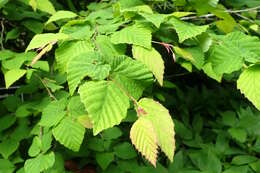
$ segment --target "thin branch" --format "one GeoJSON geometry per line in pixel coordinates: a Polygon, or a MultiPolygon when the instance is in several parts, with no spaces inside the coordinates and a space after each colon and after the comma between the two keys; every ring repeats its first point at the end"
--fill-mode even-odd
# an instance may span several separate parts
{"type": "Polygon", "coordinates": [[[206,18],[213,17],[216,15],[212,14],[205,14],[207,15],[195,16],[182,17],[181,20],[188,20],[202,18],[206,18]]]}
{"type": "Polygon", "coordinates": [[[0,99],[7,98],[5,97],[12,96],[12,94],[11,94],[3,94],[5,95],[0,95],[0,99]]]}
{"type": "Polygon", "coordinates": [[[0,87],[0,90],[6,90],[17,89],[21,87],[19,86],[12,86],[8,88],[4,87],[0,87]]]}
{"type": "Polygon", "coordinates": [[[188,75],[192,73],[190,72],[184,72],[186,73],[175,74],[169,75],[165,77],[167,79],[175,77],[178,77],[188,75]]]}
{"type": "Polygon", "coordinates": [[[236,15],[241,18],[246,20],[251,23],[256,24],[256,22],[255,22],[249,18],[238,13],[233,13],[236,15]]]}
{"type": "Polygon", "coordinates": [[[226,12],[231,13],[238,13],[251,11],[255,10],[260,9],[260,6],[256,6],[256,7],[249,8],[240,10],[226,10],[226,12]]]}
{"type": "Polygon", "coordinates": [[[1,41],[0,42],[1,46],[1,50],[4,50],[3,40],[4,38],[4,28],[5,30],[4,25],[4,20],[1,20],[1,29],[2,27],[1,34],[1,41]]]}
{"type": "Polygon", "coordinates": [[[56,101],[57,101],[57,98],[55,97],[47,86],[45,82],[39,75],[35,74],[38,79],[39,77],[39,79],[47,91],[50,98],[51,98],[56,101]]]}
{"type": "MultiPolygon", "coordinates": [[[[238,13],[251,11],[255,10],[260,9],[260,6],[256,6],[258,7],[249,8],[240,10],[223,10],[225,11],[220,10],[218,11],[223,12],[232,13],[230,14],[234,13],[238,13]]],[[[205,14],[207,15],[195,16],[182,17],[181,20],[188,20],[200,18],[207,18],[214,17],[217,15],[213,14],[205,14]]]]}

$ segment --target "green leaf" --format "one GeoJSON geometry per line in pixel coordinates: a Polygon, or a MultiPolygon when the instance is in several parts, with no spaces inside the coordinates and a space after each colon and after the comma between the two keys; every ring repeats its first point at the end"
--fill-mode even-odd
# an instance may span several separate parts
{"type": "Polygon", "coordinates": [[[136,99],[140,98],[146,86],[151,84],[153,79],[152,73],[150,71],[142,62],[133,60],[130,58],[120,56],[122,57],[116,57],[112,59],[110,63],[112,62],[111,66],[112,68],[112,74],[111,76],[116,85],[121,88],[129,94],[136,99]]]}
{"type": "Polygon", "coordinates": [[[103,152],[105,150],[104,145],[104,140],[103,140],[99,138],[90,138],[87,143],[87,148],[91,150],[99,152],[103,152]]]}
{"type": "Polygon", "coordinates": [[[19,146],[19,142],[13,139],[7,139],[3,140],[0,144],[0,153],[3,157],[4,159],[8,159],[8,157],[14,153],[17,149],[19,146]]]}
{"type": "Polygon", "coordinates": [[[114,128],[110,128],[105,130],[104,131],[102,135],[103,138],[107,140],[111,140],[119,138],[121,135],[122,137],[123,132],[119,129],[121,128],[116,127],[112,127],[114,128]]]}
{"type": "Polygon", "coordinates": [[[50,14],[54,14],[56,12],[54,7],[52,3],[48,0],[36,0],[36,4],[37,2],[36,8],[44,12],[46,12],[50,14]]]}
{"type": "Polygon", "coordinates": [[[135,146],[136,149],[150,162],[155,166],[156,166],[157,154],[158,150],[157,152],[158,145],[157,147],[157,135],[152,123],[152,122],[144,117],[140,117],[133,125],[131,128],[130,133],[130,137],[132,142],[135,146]]]}
{"type": "Polygon", "coordinates": [[[40,173],[45,170],[46,170],[54,165],[55,160],[55,156],[53,152],[51,152],[47,154],[41,154],[39,155],[35,158],[34,158],[26,160],[24,167],[25,169],[25,173],[40,173]]]}
{"type": "Polygon", "coordinates": [[[247,133],[244,129],[238,128],[230,128],[228,131],[233,138],[242,143],[246,142],[247,134],[247,133]]]}
{"type": "Polygon", "coordinates": [[[179,40],[181,43],[187,39],[189,39],[197,36],[201,34],[207,30],[208,29],[208,25],[197,26],[191,23],[189,23],[173,18],[168,22],[171,24],[172,24],[178,35],[179,39],[179,40]]]}
{"type": "Polygon", "coordinates": [[[64,110],[66,106],[66,100],[63,99],[58,101],[53,101],[45,107],[42,113],[42,116],[40,121],[39,124],[46,127],[51,127],[57,125],[62,119],[66,114],[66,111],[64,110]]]}
{"type": "Polygon", "coordinates": [[[83,53],[93,51],[94,48],[93,47],[90,43],[89,41],[73,41],[71,42],[67,42],[60,45],[59,48],[56,49],[55,53],[55,57],[57,62],[57,66],[59,70],[63,73],[65,73],[67,69],[67,63],[72,59],[83,53]]]}
{"type": "Polygon", "coordinates": [[[75,152],[79,151],[81,144],[83,141],[84,136],[85,132],[85,128],[71,117],[65,117],[53,130],[53,134],[56,140],[60,142],[61,144],[75,152]]]}
{"type": "Polygon", "coordinates": [[[237,25],[236,21],[230,14],[226,12],[227,9],[222,5],[219,4],[217,9],[211,10],[211,13],[215,14],[217,17],[221,19],[221,20],[216,21],[216,25],[219,29],[220,30],[226,33],[232,32],[237,25]]]}
{"type": "Polygon", "coordinates": [[[77,25],[77,23],[73,23],[75,21],[71,21],[72,23],[68,23],[61,28],[60,31],[61,32],[68,35],[71,41],[72,40],[84,40],[91,39],[91,38],[95,31],[96,30],[92,29],[88,23],[80,23],[80,21],[77,25]]]}
{"type": "Polygon", "coordinates": [[[199,151],[189,152],[189,156],[191,159],[193,163],[197,167],[202,171],[213,173],[221,173],[222,167],[220,160],[217,157],[212,151],[208,150],[201,150],[199,151]]]}
{"type": "Polygon", "coordinates": [[[152,23],[158,28],[160,27],[161,23],[163,23],[168,16],[169,15],[161,14],[150,14],[142,12],[140,12],[138,13],[148,21],[152,23]]]}
{"type": "Polygon", "coordinates": [[[260,110],[260,80],[259,82],[260,74],[260,65],[254,65],[243,71],[239,78],[237,82],[237,88],[240,89],[241,93],[242,93],[255,105],[258,110],[260,110]]]}
{"type": "Polygon", "coordinates": [[[44,24],[36,20],[30,19],[28,19],[22,22],[23,27],[24,26],[29,30],[35,33],[35,34],[39,34],[42,33],[44,26],[44,24]]]}
{"type": "Polygon", "coordinates": [[[32,60],[37,54],[33,52],[28,52],[26,53],[17,53],[13,55],[13,57],[7,60],[5,60],[2,62],[2,66],[6,69],[10,70],[14,69],[18,69],[21,68],[22,65],[26,62],[28,62],[32,60]]]}
{"type": "Polygon", "coordinates": [[[85,53],[81,54],[74,58],[69,61],[67,67],[67,74],[68,72],[67,78],[69,86],[70,93],[72,96],[75,91],[81,80],[87,76],[90,77],[95,80],[100,80],[104,79],[109,75],[110,67],[108,64],[103,64],[101,55],[94,52],[88,52],[90,53],[85,53]]]}
{"type": "Polygon", "coordinates": [[[159,52],[155,51],[157,50],[153,48],[149,49],[144,48],[140,46],[133,46],[132,50],[133,56],[136,59],[140,61],[146,65],[153,73],[161,86],[163,85],[164,65],[164,62],[159,52]]]}
{"type": "Polygon", "coordinates": [[[254,162],[258,160],[258,158],[250,155],[241,155],[237,156],[233,157],[233,158],[231,163],[235,165],[248,165],[250,163],[254,162]]]}
{"type": "Polygon", "coordinates": [[[145,28],[134,26],[130,26],[114,33],[111,37],[111,39],[112,43],[117,44],[123,43],[136,45],[145,47],[146,48],[150,49],[151,47],[151,40],[152,38],[151,31],[145,28]]]}
{"type": "Polygon", "coordinates": [[[249,167],[247,166],[233,166],[229,168],[224,171],[223,173],[248,173],[249,167]]]}
{"type": "Polygon", "coordinates": [[[52,15],[46,23],[46,25],[52,22],[57,21],[63,19],[68,19],[72,18],[77,17],[77,14],[73,13],[74,12],[61,10],[59,11],[58,11],[52,15]]]}
{"type": "Polygon", "coordinates": [[[107,168],[110,164],[110,163],[114,161],[114,153],[97,153],[96,156],[96,160],[97,162],[103,170],[106,170],[107,168]]]}
{"type": "Polygon", "coordinates": [[[7,32],[5,39],[5,43],[6,42],[9,40],[18,38],[20,34],[20,31],[16,28],[12,29],[11,31],[7,32]]]}
{"type": "Polygon", "coordinates": [[[217,74],[214,70],[211,63],[206,63],[202,68],[205,74],[206,74],[210,77],[214,79],[219,82],[221,82],[222,78],[222,75],[221,74],[217,74]]]}
{"type": "Polygon", "coordinates": [[[15,82],[21,78],[26,72],[26,70],[20,69],[13,69],[8,71],[4,74],[5,80],[6,88],[8,88],[15,82]]]}
{"type": "Polygon", "coordinates": [[[63,154],[57,153],[55,153],[55,162],[53,166],[45,171],[44,173],[64,173],[66,172],[64,167],[65,167],[64,163],[64,159],[62,155],[63,154]]]}
{"type": "Polygon", "coordinates": [[[15,165],[8,160],[2,159],[0,159],[0,172],[3,173],[13,173],[15,169],[15,165]]]}
{"type": "Polygon", "coordinates": [[[151,121],[156,133],[158,141],[157,142],[161,149],[172,162],[173,160],[174,153],[175,147],[175,143],[174,134],[175,136],[174,128],[174,124],[172,119],[167,109],[160,104],[160,103],[155,101],[151,99],[143,98],[138,102],[138,106],[141,106],[139,107],[145,111],[143,112],[145,112],[143,116],[151,121]]]}
{"type": "Polygon", "coordinates": [[[133,7],[129,7],[121,9],[122,14],[123,13],[126,12],[144,12],[150,14],[154,13],[153,12],[150,6],[146,5],[137,5],[133,7]]]}
{"type": "Polygon", "coordinates": [[[69,114],[70,115],[74,117],[78,117],[80,116],[87,115],[87,113],[85,109],[84,104],[80,101],[80,97],[78,96],[73,96],[75,97],[71,97],[71,99],[69,101],[68,105],[67,110],[69,114]]]}
{"type": "Polygon", "coordinates": [[[62,40],[68,39],[68,35],[61,33],[55,33],[57,34],[51,33],[45,33],[43,34],[38,34],[33,37],[28,46],[26,49],[26,51],[28,51],[32,49],[45,47],[47,44],[52,43],[57,41],[62,40]]]}
{"type": "Polygon", "coordinates": [[[197,69],[201,70],[204,64],[204,54],[202,50],[198,47],[193,47],[189,48],[183,49],[188,52],[192,55],[192,60],[190,61],[197,69]]]}
{"type": "Polygon", "coordinates": [[[121,44],[117,45],[112,44],[109,37],[104,35],[98,35],[96,38],[96,43],[98,46],[100,50],[104,56],[109,57],[115,56],[124,55],[125,49],[126,47],[121,44]]]}
{"type": "Polygon", "coordinates": [[[28,153],[30,157],[34,157],[38,155],[40,153],[41,149],[41,139],[37,136],[36,135],[33,139],[32,143],[28,151],[28,153]]]}
{"type": "Polygon", "coordinates": [[[132,159],[136,157],[137,157],[137,156],[136,152],[131,144],[127,142],[123,142],[123,143],[116,145],[113,149],[115,153],[116,156],[122,159],[132,159]]]}
{"type": "Polygon", "coordinates": [[[129,107],[129,98],[122,92],[118,86],[111,81],[91,81],[87,82],[79,88],[79,92],[81,100],[84,104],[89,114],[89,116],[93,121],[93,130],[95,136],[101,131],[108,128],[118,124],[125,118],[127,114],[127,110],[129,107]]]}
{"type": "Polygon", "coordinates": [[[254,63],[258,61],[259,59],[260,52],[258,48],[260,46],[260,42],[258,38],[256,37],[248,36],[241,32],[233,32],[229,34],[228,34],[221,39],[219,40],[218,44],[214,45],[211,49],[210,57],[209,57],[208,61],[212,63],[214,71],[216,71],[216,73],[222,74],[227,73],[231,73],[240,69],[241,69],[245,60],[249,62],[253,62],[254,63]]]}

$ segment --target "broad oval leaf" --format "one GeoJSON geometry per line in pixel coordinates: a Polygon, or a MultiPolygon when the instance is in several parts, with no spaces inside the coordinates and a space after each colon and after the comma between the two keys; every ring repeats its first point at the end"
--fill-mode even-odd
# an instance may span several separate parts
{"type": "Polygon", "coordinates": [[[125,118],[127,114],[127,110],[129,107],[129,99],[123,92],[114,82],[110,81],[90,81],[80,86],[79,91],[80,96],[81,100],[84,104],[89,115],[93,122],[93,129],[94,135],[96,135],[103,130],[118,124],[125,118]]]}
{"type": "Polygon", "coordinates": [[[81,144],[83,141],[84,136],[85,132],[85,128],[79,123],[71,117],[65,117],[53,130],[53,134],[56,140],[58,141],[66,147],[76,152],[79,151],[81,144]]]}
{"type": "Polygon", "coordinates": [[[151,121],[152,124],[155,130],[156,136],[157,134],[158,144],[161,149],[172,162],[173,160],[174,153],[175,147],[175,143],[174,134],[175,136],[174,128],[174,124],[168,110],[159,103],[151,99],[143,98],[138,102],[138,106],[142,109],[144,110],[143,116],[151,121]]]}

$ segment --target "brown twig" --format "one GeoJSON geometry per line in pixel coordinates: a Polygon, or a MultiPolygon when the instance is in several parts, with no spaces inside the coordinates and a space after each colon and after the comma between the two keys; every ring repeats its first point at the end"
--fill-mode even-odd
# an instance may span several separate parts
{"type": "Polygon", "coordinates": [[[174,48],[172,44],[170,44],[162,42],[152,41],[152,43],[160,44],[161,45],[167,50],[168,54],[172,53],[170,54],[172,54],[173,62],[175,63],[176,62],[176,58],[175,54],[173,50],[174,48]]]}

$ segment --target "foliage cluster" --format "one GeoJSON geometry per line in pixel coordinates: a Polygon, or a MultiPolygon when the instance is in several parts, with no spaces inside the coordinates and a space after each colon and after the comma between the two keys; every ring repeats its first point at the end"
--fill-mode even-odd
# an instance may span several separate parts
{"type": "Polygon", "coordinates": [[[35,173],[91,172],[120,173],[170,172],[185,173],[260,173],[260,112],[260,41],[259,16],[260,2],[256,0],[232,0],[228,1],[214,0],[110,0],[97,1],[45,0],[0,0],[1,24],[1,42],[0,61],[1,65],[0,126],[0,172],[35,173]]]}

